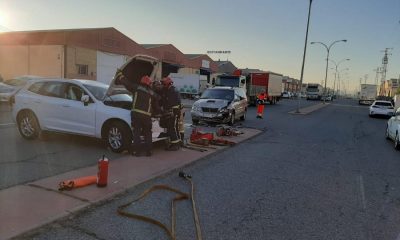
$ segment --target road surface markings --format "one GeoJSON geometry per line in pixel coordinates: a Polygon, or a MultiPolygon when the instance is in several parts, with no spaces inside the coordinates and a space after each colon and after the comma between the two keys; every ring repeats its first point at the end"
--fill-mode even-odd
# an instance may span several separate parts
{"type": "Polygon", "coordinates": [[[0,123],[0,128],[6,128],[15,126],[15,123],[0,123]]]}
{"type": "Polygon", "coordinates": [[[366,203],[365,194],[364,183],[362,175],[359,175],[359,183],[360,187],[361,199],[362,206],[364,211],[366,210],[366,203]]]}
{"type": "Polygon", "coordinates": [[[367,109],[367,107],[365,106],[349,105],[345,104],[330,104],[334,106],[345,107],[360,108],[367,109]]]}
{"type": "Polygon", "coordinates": [[[297,112],[297,110],[290,111],[289,114],[293,114],[306,115],[318,110],[331,104],[329,103],[320,103],[313,105],[299,109],[299,112],[297,112]]]}

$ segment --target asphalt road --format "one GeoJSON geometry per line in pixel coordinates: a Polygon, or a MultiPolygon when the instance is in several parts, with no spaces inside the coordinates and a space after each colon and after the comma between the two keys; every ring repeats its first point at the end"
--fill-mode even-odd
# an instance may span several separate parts
{"type": "MultiPolygon", "coordinates": [[[[400,152],[394,150],[393,143],[386,140],[384,135],[386,120],[369,118],[366,107],[357,106],[355,102],[348,100],[338,101],[309,115],[293,115],[287,113],[295,108],[296,101],[287,100],[275,106],[267,107],[266,116],[263,120],[254,119],[254,107],[244,125],[264,129],[265,132],[250,140],[191,165],[183,170],[192,174],[196,189],[196,198],[202,229],[203,239],[317,239],[351,239],[370,240],[374,239],[391,240],[399,239],[400,227],[400,152]]],[[[147,188],[156,184],[166,184],[189,192],[189,185],[174,172],[143,184],[107,202],[94,206],[79,213],[40,229],[24,238],[41,240],[48,239],[168,239],[162,230],[154,226],[117,215],[116,210],[118,206],[136,198],[147,188]]],[[[164,192],[158,192],[151,195],[143,201],[128,208],[130,211],[156,218],[169,224],[169,206],[172,195],[164,192]]],[[[195,239],[192,212],[189,201],[177,203],[177,239],[195,239]]]]}

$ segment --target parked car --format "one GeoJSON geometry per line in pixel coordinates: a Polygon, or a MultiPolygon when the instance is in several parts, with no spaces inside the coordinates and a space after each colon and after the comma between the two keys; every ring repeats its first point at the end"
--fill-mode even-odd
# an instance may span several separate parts
{"type": "Polygon", "coordinates": [[[43,78],[44,77],[35,76],[31,76],[25,75],[27,76],[21,76],[6,80],[5,81],[0,83],[0,102],[9,102],[11,97],[16,94],[16,92],[28,83],[30,80],[43,78]]]}
{"type": "Polygon", "coordinates": [[[222,123],[227,123],[231,125],[238,119],[245,120],[247,111],[248,104],[247,99],[245,92],[243,88],[223,87],[213,87],[205,90],[200,99],[195,102],[192,107],[191,114],[193,124],[196,125],[201,121],[209,122],[222,123]]]}
{"type": "MultiPolygon", "coordinates": [[[[13,118],[17,124],[21,136],[27,139],[36,139],[42,131],[50,131],[68,133],[82,135],[104,139],[107,143],[110,149],[115,152],[121,152],[128,149],[132,142],[132,138],[130,110],[132,103],[132,98],[123,87],[115,85],[113,80],[110,86],[99,82],[88,80],[66,79],[42,79],[31,81],[14,96],[13,114],[13,118]]],[[[125,64],[122,68],[126,75],[131,74],[128,79],[140,79],[141,76],[147,75],[153,77],[157,68],[157,63],[155,59],[150,57],[142,57],[138,59],[134,57],[132,60],[125,64]]],[[[164,139],[159,137],[164,130],[160,128],[157,120],[153,120],[153,142],[164,139]]]]}
{"type": "Polygon", "coordinates": [[[383,116],[390,117],[392,116],[394,112],[394,108],[391,102],[389,101],[374,101],[372,105],[369,108],[369,115],[370,117],[377,116],[383,116]]]}
{"type": "Polygon", "coordinates": [[[323,95],[321,99],[322,101],[326,100],[324,101],[332,101],[333,99],[331,95],[323,95]]]}
{"type": "Polygon", "coordinates": [[[282,98],[291,98],[291,96],[290,92],[288,92],[284,91],[282,94],[282,98]]]}
{"type": "Polygon", "coordinates": [[[395,149],[400,150],[400,107],[395,113],[388,121],[386,131],[386,138],[394,141],[394,145],[395,149]]]}

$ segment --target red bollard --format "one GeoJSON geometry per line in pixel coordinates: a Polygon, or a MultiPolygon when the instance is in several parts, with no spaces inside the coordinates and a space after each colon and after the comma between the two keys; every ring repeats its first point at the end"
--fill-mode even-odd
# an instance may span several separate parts
{"type": "Polygon", "coordinates": [[[106,159],[104,154],[102,158],[103,159],[99,159],[98,164],[97,184],[98,187],[105,187],[107,186],[108,178],[108,168],[109,162],[107,158],[106,159]]]}

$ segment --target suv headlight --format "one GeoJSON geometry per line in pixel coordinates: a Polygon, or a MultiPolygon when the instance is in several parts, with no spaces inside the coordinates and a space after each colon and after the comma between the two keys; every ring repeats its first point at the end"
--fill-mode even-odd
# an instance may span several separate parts
{"type": "Polygon", "coordinates": [[[219,111],[219,113],[229,113],[229,109],[228,111],[227,107],[223,107],[225,108],[221,108],[219,111]]]}
{"type": "Polygon", "coordinates": [[[192,107],[192,111],[196,112],[200,112],[201,110],[201,108],[197,105],[193,105],[192,107]]]}

